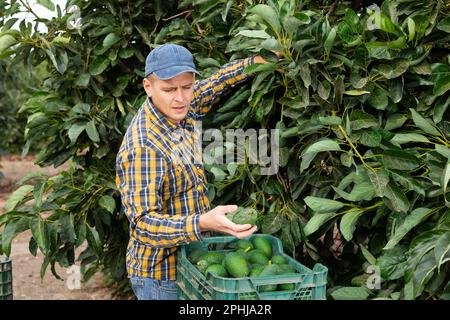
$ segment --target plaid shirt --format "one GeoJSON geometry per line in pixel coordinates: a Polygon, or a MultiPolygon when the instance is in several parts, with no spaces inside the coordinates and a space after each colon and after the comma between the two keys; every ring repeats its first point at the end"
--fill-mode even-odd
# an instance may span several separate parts
{"type": "Polygon", "coordinates": [[[253,57],[237,60],[226,64],[209,78],[195,83],[194,95],[187,118],[178,124],[172,123],[155,108],[148,98],[133,119],[125,135],[116,160],[116,182],[125,212],[130,222],[130,238],[126,258],[129,277],[137,276],[163,280],[176,280],[176,258],[177,246],[201,239],[199,224],[200,215],[210,210],[210,204],[207,195],[207,181],[201,162],[193,152],[193,129],[195,124],[229,88],[247,79],[249,75],[243,73],[244,68],[253,63],[253,57]]]}

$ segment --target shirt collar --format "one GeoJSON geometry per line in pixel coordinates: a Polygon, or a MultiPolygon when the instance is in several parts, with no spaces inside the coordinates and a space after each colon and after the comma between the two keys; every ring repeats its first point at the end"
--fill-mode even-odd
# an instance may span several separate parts
{"type": "Polygon", "coordinates": [[[145,103],[145,104],[149,114],[151,121],[158,125],[164,129],[170,132],[178,129],[183,128],[190,131],[194,131],[194,127],[190,120],[192,120],[188,117],[182,120],[180,123],[176,124],[167,119],[152,103],[148,96],[145,103]]]}

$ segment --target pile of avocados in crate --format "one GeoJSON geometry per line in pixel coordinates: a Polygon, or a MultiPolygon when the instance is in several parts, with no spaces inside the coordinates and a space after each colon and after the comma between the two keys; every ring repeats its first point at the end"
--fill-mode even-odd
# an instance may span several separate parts
{"type": "MultiPolygon", "coordinates": [[[[281,240],[273,235],[265,234],[254,234],[244,240],[229,236],[206,237],[199,241],[191,243],[181,247],[177,270],[178,300],[276,300],[321,300],[326,298],[327,268],[318,263],[311,270],[290,256],[284,253],[281,240]]],[[[256,224],[256,214],[252,214],[252,209],[239,208],[235,215],[227,215],[234,223],[245,223],[256,224]]]]}
{"type": "MultiPolygon", "coordinates": [[[[267,239],[262,236],[255,236],[251,241],[243,239],[231,245],[235,249],[228,252],[218,251],[204,251],[201,249],[196,249],[191,252],[188,258],[190,262],[196,266],[198,270],[206,276],[211,273],[221,277],[230,278],[256,277],[280,275],[296,273],[295,268],[287,263],[286,258],[280,254],[274,255],[271,244],[267,239]]],[[[293,290],[296,284],[290,283],[265,285],[260,288],[261,292],[275,291],[280,290],[293,290]]]]}

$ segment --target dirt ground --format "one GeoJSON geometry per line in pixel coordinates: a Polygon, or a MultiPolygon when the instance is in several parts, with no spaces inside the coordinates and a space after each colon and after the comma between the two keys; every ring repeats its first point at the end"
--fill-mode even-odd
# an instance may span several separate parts
{"type": "MultiPolygon", "coordinates": [[[[112,291],[105,286],[100,273],[93,276],[87,284],[80,283],[80,289],[73,289],[73,282],[69,281],[73,278],[73,273],[69,270],[57,266],[56,271],[64,280],[57,280],[53,275],[48,267],[44,278],[41,281],[40,274],[40,268],[44,258],[42,253],[38,252],[36,257],[32,256],[28,248],[28,244],[31,237],[31,230],[18,235],[13,241],[11,256],[13,268],[13,299],[18,300],[108,300],[112,298],[112,291]]],[[[33,163],[33,157],[30,156],[23,158],[19,156],[2,156],[0,159],[0,171],[4,176],[3,180],[0,176],[0,215],[5,212],[5,205],[9,194],[17,188],[16,182],[22,177],[28,173],[33,172],[43,172],[52,175],[56,173],[63,168],[41,168],[33,163]]],[[[76,253],[78,255],[83,249],[79,249],[76,253]]]]}

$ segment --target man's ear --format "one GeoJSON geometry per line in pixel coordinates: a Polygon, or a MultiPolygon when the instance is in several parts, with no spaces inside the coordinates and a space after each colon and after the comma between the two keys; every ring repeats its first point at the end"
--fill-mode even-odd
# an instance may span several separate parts
{"type": "Polygon", "coordinates": [[[143,81],[143,86],[146,93],[148,97],[151,97],[152,88],[152,84],[151,80],[147,79],[149,78],[144,78],[143,81]]]}

